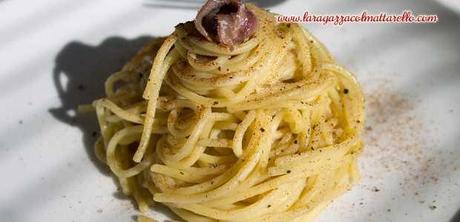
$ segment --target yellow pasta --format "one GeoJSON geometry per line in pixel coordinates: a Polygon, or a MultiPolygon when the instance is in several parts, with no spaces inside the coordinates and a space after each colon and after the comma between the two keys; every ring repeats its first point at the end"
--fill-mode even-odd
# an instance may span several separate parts
{"type": "MultiPolygon", "coordinates": [[[[273,14],[248,4],[249,9],[256,15],[259,23],[254,36],[246,42],[230,48],[193,36],[180,24],[168,38],[152,41],[120,71],[113,74],[105,84],[107,97],[93,102],[101,130],[101,137],[95,145],[97,156],[108,165],[118,179],[124,193],[133,196],[142,211],[148,211],[154,202],[163,203],[185,221],[311,221],[329,202],[348,189],[358,180],[357,158],[362,148],[361,136],[364,120],[364,99],[359,85],[352,74],[337,64],[323,45],[309,33],[296,24],[276,24],[273,14]]],[[[146,217],[140,216],[137,221],[153,221],[146,217]]]]}

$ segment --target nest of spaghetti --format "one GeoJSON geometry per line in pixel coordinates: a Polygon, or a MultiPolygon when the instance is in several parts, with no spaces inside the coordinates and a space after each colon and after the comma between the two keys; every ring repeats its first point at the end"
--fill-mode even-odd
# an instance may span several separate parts
{"type": "Polygon", "coordinates": [[[272,14],[249,4],[248,8],[256,16],[258,24],[253,36],[241,43],[230,47],[207,40],[197,35],[192,23],[179,24],[170,36],[152,41],[118,72],[111,75],[105,83],[106,97],[93,102],[101,130],[101,136],[95,145],[97,156],[108,165],[118,180],[124,194],[132,196],[136,201],[141,212],[147,213],[155,202],[164,204],[185,221],[310,221],[332,200],[349,189],[358,179],[357,158],[362,148],[361,135],[364,119],[364,108],[362,91],[352,74],[337,64],[325,47],[313,36],[297,24],[277,24],[272,14]]]}

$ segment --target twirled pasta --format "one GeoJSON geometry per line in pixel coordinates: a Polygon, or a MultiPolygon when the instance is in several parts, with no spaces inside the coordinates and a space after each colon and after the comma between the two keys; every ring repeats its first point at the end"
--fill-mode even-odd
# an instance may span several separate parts
{"type": "Polygon", "coordinates": [[[118,179],[124,193],[135,198],[141,211],[147,211],[154,202],[161,202],[186,221],[309,221],[334,198],[348,189],[359,178],[357,168],[357,157],[362,148],[361,135],[364,118],[363,95],[357,82],[351,74],[339,65],[321,43],[297,24],[276,24],[272,14],[249,4],[259,22],[255,35],[247,41],[233,47],[222,46],[193,36],[187,30],[189,23],[179,25],[173,34],[164,39],[158,39],[147,45],[120,71],[111,75],[105,85],[107,98],[93,102],[101,129],[101,137],[96,143],[96,152],[101,160],[106,162],[118,179]]]}

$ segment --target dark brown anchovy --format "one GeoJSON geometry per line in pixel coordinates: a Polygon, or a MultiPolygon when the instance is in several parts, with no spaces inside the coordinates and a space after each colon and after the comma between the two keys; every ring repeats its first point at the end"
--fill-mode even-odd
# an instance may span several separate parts
{"type": "Polygon", "coordinates": [[[213,41],[231,47],[247,40],[255,33],[257,25],[257,17],[249,10],[246,7],[240,0],[208,0],[205,4],[199,11],[194,21],[195,27],[201,35],[209,41],[213,41]]]}

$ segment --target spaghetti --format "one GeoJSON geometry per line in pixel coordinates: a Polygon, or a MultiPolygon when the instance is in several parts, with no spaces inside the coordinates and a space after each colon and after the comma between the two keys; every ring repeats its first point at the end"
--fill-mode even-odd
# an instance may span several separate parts
{"type": "Polygon", "coordinates": [[[363,96],[357,81],[347,70],[336,64],[335,60],[320,42],[308,32],[296,24],[276,24],[273,15],[252,5],[247,5],[259,21],[254,36],[246,41],[230,47],[208,41],[190,34],[190,23],[178,25],[174,33],[166,38],[152,41],[118,72],[111,75],[105,83],[106,98],[97,100],[93,103],[101,130],[101,136],[95,146],[97,156],[108,165],[117,178],[124,194],[133,196],[142,212],[146,212],[156,201],[165,205],[185,221],[310,221],[332,200],[351,187],[358,178],[357,157],[362,149],[361,134],[364,118],[363,96]]]}

